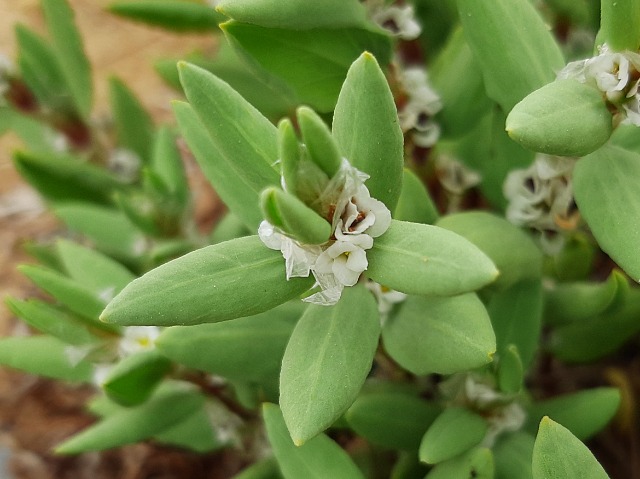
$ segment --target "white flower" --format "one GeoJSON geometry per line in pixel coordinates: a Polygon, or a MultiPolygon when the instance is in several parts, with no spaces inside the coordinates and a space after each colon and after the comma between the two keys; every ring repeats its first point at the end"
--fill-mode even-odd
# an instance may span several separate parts
{"type": "Polygon", "coordinates": [[[398,6],[384,6],[384,2],[370,2],[372,13],[372,20],[380,26],[402,40],[412,40],[418,37],[421,32],[421,25],[416,21],[414,11],[412,5],[398,6]]]}
{"type": "Polygon", "coordinates": [[[443,108],[439,95],[431,88],[425,68],[411,67],[399,71],[398,78],[401,85],[407,96],[407,102],[398,113],[400,125],[403,132],[414,130],[413,139],[418,146],[425,147],[433,146],[439,138],[440,132],[440,126],[432,120],[433,116],[443,108]]]}
{"type": "Polygon", "coordinates": [[[151,350],[155,347],[155,342],[159,336],[161,331],[160,328],[153,326],[132,326],[124,328],[124,334],[120,339],[118,345],[118,350],[121,357],[125,357],[139,352],[151,350]]]}
{"type": "Polygon", "coordinates": [[[458,160],[447,155],[439,155],[436,159],[436,163],[435,167],[438,178],[445,189],[451,193],[457,195],[461,195],[467,190],[479,184],[481,180],[481,175],[477,172],[469,168],[458,160]]]}
{"type": "Polygon", "coordinates": [[[365,251],[373,246],[373,238],[366,234],[360,234],[351,236],[343,235],[324,251],[318,258],[314,266],[314,270],[322,274],[333,274],[339,282],[345,286],[352,286],[356,284],[362,272],[367,269],[368,263],[365,251]]]}
{"type": "Polygon", "coordinates": [[[312,267],[321,251],[320,247],[315,245],[301,245],[296,241],[279,232],[275,227],[266,221],[262,221],[258,230],[258,235],[265,245],[271,249],[280,250],[285,260],[285,267],[287,280],[293,277],[308,277],[312,267]]]}
{"type": "Polygon", "coordinates": [[[332,222],[332,239],[321,245],[310,245],[302,244],[284,234],[265,220],[259,226],[258,235],[268,248],[280,251],[285,259],[286,279],[294,277],[307,277],[313,275],[320,290],[309,296],[303,301],[323,305],[332,305],[338,301],[345,286],[355,286],[362,272],[367,269],[368,263],[365,251],[373,246],[373,238],[382,235],[391,224],[391,213],[383,203],[373,198],[364,183],[369,176],[350,165],[347,159],[343,159],[340,169],[328,183],[311,206],[332,222]]]}
{"type": "Polygon", "coordinates": [[[92,382],[95,386],[99,387],[103,387],[114,365],[105,363],[97,363],[99,364],[94,364],[94,366],[92,378],[92,382]]]}
{"type": "Polygon", "coordinates": [[[543,249],[549,254],[557,254],[564,244],[564,237],[560,232],[575,229],[579,217],[576,215],[572,189],[572,173],[575,163],[575,159],[564,157],[557,157],[539,154],[533,163],[527,170],[515,170],[509,173],[505,181],[503,191],[509,202],[506,213],[507,220],[517,225],[530,227],[540,231],[543,249]]]}
{"type": "Polygon", "coordinates": [[[386,232],[391,223],[391,215],[389,209],[382,202],[371,197],[368,189],[362,184],[356,194],[349,199],[335,229],[346,235],[356,235],[365,233],[370,236],[375,238],[386,232]]]}
{"type": "Polygon", "coordinates": [[[142,164],[141,160],[135,152],[127,149],[117,148],[110,153],[107,162],[107,168],[123,181],[128,182],[134,181],[138,178],[142,164]]]}
{"type": "Polygon", "coordinates": [[[573,78],[583,83],[590,83],[603,92],[607,100],[613,103],[626,114],[627,123],[631,123],[640,126],[640,113],[638,94],[638,75],[640,71],[640,54],[628,51],[620,52],[611,52],[606,44],[599,48],[599,55],[588,59],[570,63],[557,74],[559,79],[573,78]]]}
{"type": "Polygon", "coordinates": [[[378,310],[380,314],[380,319],[381,325],[384,325],[390,313],[395,305],[402,302],[407,298],[406,294],[400,292],[381,285],[374,281],[370,280],[366,282],[366,287],[375,295],[378,305],[378,310]]]}
{"type": "Polygon", "coordinates": [[[223,403],[215,399],[206,402],[205,409],[216,438],[221,444],[237,447],[242,446],[242,437],[240,433],[240,429],[243,425],[243,421],[240,417],[229,410],[223,403]]]}

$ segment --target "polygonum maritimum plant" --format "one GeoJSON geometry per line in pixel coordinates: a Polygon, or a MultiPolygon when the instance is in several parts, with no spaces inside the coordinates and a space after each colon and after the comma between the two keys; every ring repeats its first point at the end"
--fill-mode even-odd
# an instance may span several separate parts
{"type": "Polygon", "coordinates": [[[30,249],[44,265],[21,268],[52,300],[7,300],[11,311],[43,334],[0,341],[0,363],[58,379],[95,384],[101,393],[88,405],[99,421],[57,447],[64,455],[101,450],[145,440],[206,452],[228,447],[252,465],[237,478],[559,478],[608,477],[582,442],[604,428],[626,398],[608,383],[629,387],[625,373],[615,368],[596,388],[574,391],[552,375],[558,363],[590,362],[612,354],[639,330],[640,296],[630,280],[640,279],[637,184],[640,173],[638,130],[640,1],[603,0],[595,48],[568,62],[571,34],[594,30],[594,3],[518,0],[427,2],[260,0],[117,2],[109,10],[119,15],[176,31],[224,32],[217,54],[193,53],[185,61],[161,60],[157,71],[187,97],[172,104],[178,128],[156,125],[128,87],[117,78],[110,81],[111,122],[93,117],[91,72],[66,1],[43,0],[50,41],[25,27],[17,27],[19,54],[15,67],[0,65],[1,114],[32,148],[15,154],[15,165],[83,245],[66,240],[30,249]],[[208,235],[198,229],[183,160],[193,157],[228,210],[208,235]]]}

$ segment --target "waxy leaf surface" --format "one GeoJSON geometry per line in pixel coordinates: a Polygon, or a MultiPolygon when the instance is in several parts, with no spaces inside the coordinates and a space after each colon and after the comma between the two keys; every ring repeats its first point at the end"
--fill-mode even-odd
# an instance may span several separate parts
{"type": "Polygon", "coordinates": [[[262,409],[268,437],[275,456],[279,463],[282,474],[285,479],[325,479],[329,478],[352,479],[365,479],[363,474],[343,449],[326,435],[321,434],[300,446],[295,446],[291,438],[280,409],[274,404],[265,403],[262,409]]]}
{"type": "Polygon", "coordinates": [[[535,7],[527,0],[496,0],[489,2],[482,0],[458,0],[457,3],[464,32],[470,47],[482,70],[488,95],[500,104],[504,111],[508,112],[519,101],[531,92],[541,87],[555,78],[556,74],[565,64],[561,51],[535,7]]]}
{"type": "Polygon", "coordinates": [[[541,421],[533,452],[533,479],[609,479],[609,477],[586,446],[582,443],[566,428],[545,416],[541,421]]]}
{"type": "Polygon", "coordinates": [[[482,303],[475,294],[470,293],[458,296],[446,297],[409,296],[394,316],[388,319],[383,328],[382,336],[385,348],[391,357],[401,366],[414,374],[421,375],[433,373],[448,374],[482,366],[490,362],[496,347],[495,338],[488,315],[482,303]]]}
{"type": "Polygon", "coordinates": [[[506,119],[506,130],[511,138],[528,149],[547,154],[565,156],[584,156],[598,149],[609,139],[613,130],[611,116],[599,90],[591,86],[572,79],[565,79],[552,82],[533,92],[516,105],[506,119]]]}
{"type": "Polygon", "coordinates": [[[158,326],[189,325],[233,319],[263,312],[298,296],[311,287],[313,280],[309,278],[298,278],[286,279],[284,260],[280,252],[268,249],[257,236],[249,236],[206,247],[164,264],[132,282],[117,296],[111,301],[101,316],[104,321],[125,325],[154,325],[158,326]]]}
{"type": "Polygon", "coordinates": [[[640,179],[640,154],[612,146],[607,146],[580,160],[576,165],[573,178],[573,184],[576,203],[601,248],[636,281],[640,281],[640,257],[637,253],[637,246],[640,242],[640,228],[637,221],[640,216],[640,197],[638,193],[638,183],[640,179]]]}
{"type": "Polygon", "coordinates": [[[284,354],[280,379],[280,403],[283,415],[294,442],[299,446],[326,429],[351,406],[370,371],[380,332],[380,322],[375,301],[370,292],[361,286],[345,288],[339,302],[330,308],[316,305],[311,305],[296,325],[284,354]]]}
{"type": "Polygon", "coordinates": [[[373,248],[367,254],[369,262],[367,276],[379,283],[393,289],[409,294],[454,295],[476,290],[494,281],[498,276],[498,271],[488,256],[465,238],[443,228],[433,226],[393,220],[390,227],[385,234],[375,239],[373,248]]]}
{"type": "Polygon", "coordinates": [[[394,100],[385,77],[376,60],[370,53],[363,53],[351,66],[341,90],[335,110],[332,128],[333,134],[343,156],[350,161],[351,165],[366,173],[372,177],[365,183],[372,197],[381,201],[393,212],[401,192],[404,159],[403,144],[403,137],[399,124],[394,100]]]}

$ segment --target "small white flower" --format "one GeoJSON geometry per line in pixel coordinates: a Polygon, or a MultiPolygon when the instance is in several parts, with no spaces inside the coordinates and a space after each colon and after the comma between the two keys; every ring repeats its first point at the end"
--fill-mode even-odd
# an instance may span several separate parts
{"type": "Polygon", "coordinates": [[[438,178],[445,189],[451,193],[457,195],[461,195],[467,190],[477,185],[481,182],[481,175],[477,172],[469,168],[458,160],[447,155],[439,155],[436,159],[436,163],[435,167],[438,178]]]}
{"type": "Polygon", "coordinates": [[[575,207],[572,188],[572,173],[575,163],[575,159],[564,157],[557,157],[539,154],[532,165],[527,170],[515,170],[509,173],[505,181],[503,191],[509,202],[506,213],[507,220],[517,225],[530,227],[540,231],[543,249],[549,254],[555,254],[559,252],[564,244],[563,231],[576,229],[578,217],[574,212],[575,207]]]}
{"type": "Polygon", "coordinates": [[[243,425],[242,419],[227,408],[223,403],[216,399],[212,399],[206,403],[205,408],[212,428],[218,441],[223,444],[236,447],[242,446],[242,437],[240,433],[240,429],[243,425]]]}
{"type": "Polygon", "coordinates": [[[289,279],[293,277],[308,277],[312,267],[321,251],[320,247],[316,245],[303,245],[281,233],[272,225],[266,221],[262,221],[258,230],[258,235],[265,245],[271,249],[280,250],[285,260],[286,277],[289,279]]]}
{"type": "Polygon", "coordinates": [[[92,382],[95,386],[99,387],[103,387],[114,365],[105,363],[97,363],[99,364],[94,364],[94,366],[92,378],[92,382]]]}
{"type": "Polygon", "coordinates": [[[402,293],[381,285],[374,281],[370,280],[366,282],[366,287],[373,293],[376,298],[380,315],[381,325],[384,325],[390,313],[395,305],[404,301],[407,297],[406,293],[402,293]]]}
{"type": "Polygon", "coordinates": [[[626,114],[627,123],[631,123],[640,126],[638,90],[637,80],[640,70],[640,54],[628,51],[620,52],[611,52],[606,44],[599,48],[599,55],[588,59],[570,63],[557,74],[559,79],[573,78],[583,83],[590,83],[603,92],[607,100],[613,103],[626,114]],[[632,83],[633,78],[637,81],[632,83]]]}
{"type": "Polygon", "coordinates": [[[368,263],[365,251],[373,246],[373,238],[382,235],[391,225],[391,213],[383,203],[373,198],[364,183],[369,176],[351,166],[347,159],[343,159],[340,169],[329,181],[311,206],[332,222],[332,239],[321,245],[310,245],[302,244],[284,234],[265,220],[259,226],[258,235],[266,246],[272,249],[281,251],[285,261],[287,279],[294,277],[306,277],[313,275],[320,290],[303,300],[307,302],[323,305],[332,305],[338,301],[345,286],[355,286],[362,272],[367,269],[368,263]]]}
{"type": "Polygon", "coordinates": [[[374,22],[395,36],[403,40],[412,40],[417,38],[421,32],[421,25],[416,21],[414,11],[412,5],[398,6],[385,6],[383,2],[370,2],[370,8],[372,11],[371,17],[374,22]]]}
{"type": "Polygon", "coordinates": [[[121,148],[116,148],[109,155],[107,163],[107,168],[123,181],[128,182],[133,182],[139,177],[140,169],[142,165],[142,161],[136,153],[130,150],[121,148]]]}
{"type": "Polygon", "coordinates": [[[431,118],[442,109],[441,99],[429,84],[428,78],[425,68],[410,67],[399,71],[398,76],[399,81],[407,96],[407,102],[398,113],[401,129],[405,132],[413,130],[413,140],[419,147],[429,147],[436,143],[440,134],[440,127],[431,118]]]}
{"type": "Polygon", "coordinates": [[[151,349],[155,348],[155,343],[161,332],[160,328],[153,326],[132,326],[124,328],[124,334],[120,339],[118,345],[118,350],[121,357],[125,357],[139,352],[151,350],[151,349]]]}
{"type": "Polygon", "coordinates": [[[333,274],[342,285],[347,286],[352,286],[356,284],[362,272],[367,269],[368,263],[365,251],[373,246],[373,238],[366,234],[359,234],[350,236],[344,235],[340,237],[345,238],[336,241],[324,251],[318,258],[314,266],[314,270],[322,274],[333,274]]]}
{"type": "Polygon", "coordinates": [[[338,222],[336,229],[346,235],[357,235],[363,233],[375,238],[386,232],[391,223],[391,213],[384,203],[371,197],[368,189],[362,184],[356,194],[349,199],[338,222]]]}

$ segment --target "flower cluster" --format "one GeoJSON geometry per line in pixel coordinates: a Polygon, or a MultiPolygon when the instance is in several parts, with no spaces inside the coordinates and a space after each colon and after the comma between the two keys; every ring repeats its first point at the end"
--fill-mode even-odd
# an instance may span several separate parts
{"type": "Polygon", "coordinates": [[[412,5],[397,6],[395,5],[385,5],[384,0],[368,0],[367,3],[371,18],[374,22],[395,36],[403,40],[412,40],[417,38],[421,33],[421,25],[416,21],[412,5]]]}
{"type": "Polygon", "coordinates": [[[332,227],[331,239],[322,245],[302,244],[284,234],[266,221],[262,222],[257,233],[265,245],[272,249],[281,251],[285,259],[287,280],[293,277],[307,277],[313,273],[320,291],[304,299],[314,304],[331,305],[338,301],[345,286],[354,286],[368,265],[366,251],[373,246],[373,238],[380,236],[387,230],[391,222],[391,213],[383,203],[371,197],[368,189],[364,184],[368,176],[350,165],[344,158],[340,170],[329,182],[317,200],[317,206],[320,211],[328,211],[332,227]]]}
{"type": "Polygon", "coordinates": [[[640,84],[640,54],[628,51],[622,52],[611,52],[605,43],[599,49],[599,55],[588,59],[569,63],[566,67],[559,72],[558,79],[565,79],[572,78],[584,83],[590,83],[602,91],[608,101],[622,111],[626,117],[625,122],[640,126],[640,95],[638,91],[640,84]]]}
{"type": "Polygon", "coordinates": [[[427,148],[433,146],[440,136],[440,126],[431,118],[442,109],[442,103],[440,97],[429,84],[427,72],[423,67],[408,67],[399,69],[398,78],[400,85],[406,96],[406,103],[400,106],[398,114],[401,128],[404,132],[413,131],[412,137],[415,144],[421,147],[427,148]]]}
{"type": "Polygon", "coordinates": [[[513,170],[507,177],[504,184],[504,194],[509,203],[506,213],[507,219],[514,224],[521,226],[528,226],[541,232],[541,239],[544,250],[549,254],[556,254],[564,244],[564,238],[561,232],[575,229],[580,219],[574,202],[572,186],[572,173],[576,160],[572,158],[551,156],[539,154],[531,166],[527,169],[513,170]]]}

